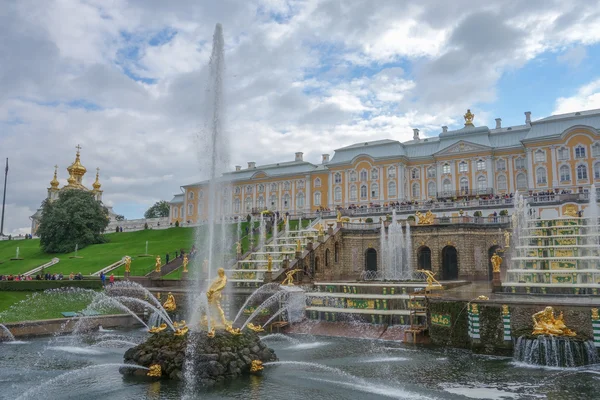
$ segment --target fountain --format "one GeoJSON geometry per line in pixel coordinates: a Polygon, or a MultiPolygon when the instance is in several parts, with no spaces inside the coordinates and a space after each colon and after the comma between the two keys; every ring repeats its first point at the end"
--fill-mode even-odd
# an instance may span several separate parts
{"type": "Polygon", "coordinates": [[[6,340],[10,341],[14,341],[15,339],[15,337],[14,336],[6,326],[2,324],[0,324],[0,341],[6,340]]]}
{"type": "Polygon", "coordinates": [[[266,222],[262,213],[260,214],[259,227],[259,251],[262,251],[264,247],[266,238],[266,222]]]}
{"type": "Polygon", "coordinates": [[[11,260],[15,261],[22,260],[24,259],[20,257],[20,249],[17,245],[16,249],[16,253],[15,257],[10,259],[11,260]]]}
{"type": "Polygon", "coordinates": [[[385,221],[381,221],[380,241],[382,252],[383,273],[378,279],[395,280],[409,280],[413,279],[413,272],[411,264],[411,247],[410,226],[407,220],[404,231],[401,223],[397,219],[395,210],[393,209],[392,218],[388,225],[386,234],[385,221]]]}
{"type": "Polygon", "coordinates": [[[76,244],[75,247],[74,251],[74,255],[70,256],[69,257],[69,258],[74,259],[84,258],[80,256],[78,256],[78,244],[76,244]]]}

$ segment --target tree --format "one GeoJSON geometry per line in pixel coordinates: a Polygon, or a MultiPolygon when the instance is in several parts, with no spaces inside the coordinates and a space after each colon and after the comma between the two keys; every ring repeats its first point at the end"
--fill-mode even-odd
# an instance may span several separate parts
{"type": "Polygon", "coordinates": [[[42,215],[37,233],[40,237],[40,245],[46,253],[65,253],[74,251],[76,245],[79,250],[91,244],[102,243],[106,241],[103,234],[109,222],[108,210],[98,201],[94,197],[92,193],[74,189],[61,191],[58,199],[53,202],[46,200],[42,203],[42,215]]]}
{"type": "Polygon", "coordinates": [[[162,200],[157,202],[146,211],[144,215],[145,219],[153,218],[168,217],[170,213],[170,204],[166,201],[162,200]]]}

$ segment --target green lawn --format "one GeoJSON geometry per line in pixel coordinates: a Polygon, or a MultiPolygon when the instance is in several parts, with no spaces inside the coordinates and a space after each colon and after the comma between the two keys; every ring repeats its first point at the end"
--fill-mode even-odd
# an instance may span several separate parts
{"type": "Polygon", "coordinates": [[[25,299],[29,295],[33,293],[31,292],[9,291],[0,291],[0,314],[7,310],[9,307],[18,302],[25,299]]]}

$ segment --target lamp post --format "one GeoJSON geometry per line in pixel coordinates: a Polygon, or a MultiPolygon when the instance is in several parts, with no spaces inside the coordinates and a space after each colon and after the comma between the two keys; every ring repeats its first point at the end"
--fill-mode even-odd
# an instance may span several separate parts
{"type": "Polygon", "coordinates": [[[0,221],[0,236],[4,236],[3,230],[4,226],[5,206],[6,195],[7,181],[7,176],[9,168],[8,165],[8,157],[6,160],[5,174],[4,185],[3,194],[2,211],[0,221]]]}

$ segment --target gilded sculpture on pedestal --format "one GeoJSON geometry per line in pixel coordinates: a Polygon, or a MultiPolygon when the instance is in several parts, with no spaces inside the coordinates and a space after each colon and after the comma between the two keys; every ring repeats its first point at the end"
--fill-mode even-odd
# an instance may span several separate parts
{"type": "Polygon", "coordinates": [[[297,272],[303,271],[300,269],[296,269],[286,272],[286,278],[282,281],[281,285],[288,286],[294,286],[294,279],[293,275],[297,272]]]}
{"type": "Polygon", "coordinates": [[[270,253],[267,258],[267,270],[268,272],[272,272],[273,258],[270,253]]]}
{"type": "Polygon", "coordinates": [[[176,310],[176,304],[175,299],[172,293],[170,292],[169,291],[167,298],[167,299],[163,305],[163,307],[167,312],[171,312],[176,310]]]}
{"type": "Polygon", "coordinates": [[[418,217],[418,225],[429,225],[433,224],[435,216],[431,211],[432,210],[429,210],[424,214],[419,211],[416,212],[416,216],[418,217]]]}
{"type": "Polygon", "coordinates": [[[336,222],[341,222],[342,220],[342,215],[340,210],[338,208],[336,215],[336,222]]]}
{"type": "Polygon", "coordinates": [[[215,326],[214,312],[216,311],[220,319],[221,324],[225,327],[229,325],[225,317],[225,315],[220,303],[222,295],[221,292],[225,287],[227,283],[227,278],[225,274],[225,270],[222,268],[217,269],[218,276],[212,283],[206,293],[209,305],[209,310],[208,310],[211,326],[215,326]]]}
{"type": "Polygon", "coordinates": [[[240,242],[237,242],[236,245],[236,253],[238,256],[242,254],[242,247],[240,242]]]}
{"type": "Polygon", "coordinates": [[[318,234],[318,236],[324,236],[324,232],[323,225],[321,224],[317,224],[318,234]]]}
{"type": "Polygon", "coordinates": [[[155,272],[160,273],[161,271],[161,258],[160,256],[156,256],[155,268],[155,272]]]}
{"type": "Polygon", "coordinates": [[[510,246],[510,241],[511,233],[507,231],[504,232],[505,244],[504,248],[509,248],[510,246]]]}
{"type": "Polygon", "coordinates": [[[435,286],[441,287],[442,285],[435,279],[434,275],[435,275],[432,271],[428,270],[425,270],[421,269],[416,271],[426,275],[427,287],[429,289],[435,286]]]}
{"type": "Polygon", "coordinates": [[[472,114],[469,108],[466,113],[464,115],[465,123],[465,127],[468,126],[474,126],[473,124],[473,120],[475,116],[473,113],[472,114]]]}
{"type": "Polygon", "coordinates": [[[183,257],[182,266],[183,264],[183,272],[186,273],[188,272],[187,266],[188,266],[189,261],[186,253],[183,257]]]}
{"type": "Polygon", "coordinates": [[[502,263],[503,259],[496,253],[495,252],[491,258],[491,261],[493,269],[493,272],[500,272],[500,267],[502,263]]]}
{"type": "Polygon", "coordinates": [[[302,240],[298,239],[296,241],[296,252],[301,252],[302,250],[301,245],[301,241],[302,240]]]}
{"type": "Polygon", "coordinates": [[[130,256],[125,256],[124,260],[125,262],[125,272],[130,273],[131,263],[132,260],[130,256]]]}
{"type": "Polygon", "coordinates": [[[532,315],[534,327],[532,334],[535,335],[569,336],[576,336],[576,332],[572,331],[566,327],[562,311],[556,319],[555,317],[553,307],[548,306],[543,310],[532,315]]]}

